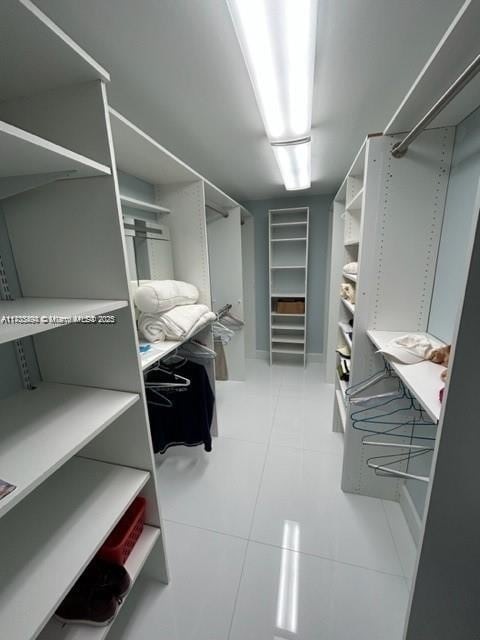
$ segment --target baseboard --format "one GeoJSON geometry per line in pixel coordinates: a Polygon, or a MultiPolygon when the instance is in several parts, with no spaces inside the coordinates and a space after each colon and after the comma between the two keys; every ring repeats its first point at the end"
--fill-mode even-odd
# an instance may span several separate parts
{"type": "Polygon", "coordinates": [[[405,484],[403,484],[400,489],[400,498],[399,502],[408,526],[415,543],[418,547],[420,543],[422,530],[422,522],[420,517],[405,484]]]}

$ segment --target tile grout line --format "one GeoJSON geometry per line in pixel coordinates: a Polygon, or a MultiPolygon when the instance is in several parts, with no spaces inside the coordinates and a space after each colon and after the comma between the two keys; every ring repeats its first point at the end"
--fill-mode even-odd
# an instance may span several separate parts
{"type": "Polygon", "coordinates": [[[410,579],[406,574],[404,563],[402,562],[402,558],[398,548],[397,541],[393,532],[393,531],[384,502],[384,500],[381,500],[382,508],[384,514],[387,521],[388,528],[393,541],[394,546],[402,573],[404,578],[409,581],[410,579]]]}
{"type": "Polygon", "coordinates": [[[281,383],[275,396],[275,404],[271,419],[271,426],[269,436],[266,445],[264,462],[261,472],[256,496],[249,529],[247,542],[245,549],[243,561],[239,580],[237,586],[232,612],[228,633],[228,640],[230,640],[233,628],[235,617],[237,611],[239,595],[246,569],[246,564],[249,548],[251,542],[250,538],[252,531],[257,507],[266,467],[268,456],[270,449],[271,440],[274,422],[278,405],[280,395],[281,383]]]}

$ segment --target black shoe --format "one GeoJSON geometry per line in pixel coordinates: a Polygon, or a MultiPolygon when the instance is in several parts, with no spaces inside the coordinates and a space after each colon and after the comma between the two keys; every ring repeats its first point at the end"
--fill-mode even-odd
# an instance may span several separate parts
{"type": "Polygon", "coordinates": [[[110,593],[105,590],[86,589],[79,587],[77,583],[67,595],[56,611],[56,615],[57,619],[64,623],[76,623],[94,626],[106,626],[114,619],[118,606],[117,599],[110,593]]]}
{"type": "Polygon", "coordinates": [[[103,590],[119,599],[124,597],[129,590],[131,582],[129,574],[123,566],[107,562],[99,558],[94,558],[79,578],[78,583],[83,586],[103,590]]]}

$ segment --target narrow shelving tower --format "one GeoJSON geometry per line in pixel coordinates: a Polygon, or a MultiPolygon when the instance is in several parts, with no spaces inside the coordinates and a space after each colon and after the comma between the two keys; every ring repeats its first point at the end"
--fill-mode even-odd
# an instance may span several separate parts
{"type": "Polygon", "coordinates": [[[309,211],[308,207],[269,210],[269,271],[270,337],[270,365],[276,357],[302,360],[305,367],[307,354],[307,310],[309,211]],[[286,310],[282,302],[289,303],[298,302],[298,309],[286,310]]]}
{"type": "Polygon", "coordinates": [[[335,283],[332,283],[332,297],[335,301],[338,308],[336,339],[336,345],[329,345],[335,350],[335,387],[336,405],[334,426],[337,431],[345,431],[347,416],[345,395],[348,383],[341,374],[343,363],[350,371],[353,348],[353,331],[355,315],[356,298],[352,301],[340,295],[342,284],[350,284],[356,294],[359,275],[359,262],[362,222],[362,208],[364,189],[364,169],[365,147],[363,146],[360,151],[341,186],[334,200],[334,216],[340,221],[339,230],[342,240],[342,248],[336,258],[336,268],[338,272],[335,283]],[[350,263],[357,263],[357,273],[347,273],[343,268],[350,263]]]}

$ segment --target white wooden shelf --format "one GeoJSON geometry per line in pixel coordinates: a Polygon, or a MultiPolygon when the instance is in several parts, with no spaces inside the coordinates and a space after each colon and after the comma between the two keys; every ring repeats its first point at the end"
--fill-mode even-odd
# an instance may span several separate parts
{"type": "Polygon", "coordinates": [[[288,318],[289,317],[296,317],[305,318],[305,313],[299,314],[292,314],[273,312],[272,310],[271,314],[272,316],[288,318]]]}
{"type": "Polygon", "coordinates": [[[306,220],[304,221],[289,222],[277,223],[271,223],[270,226],[273,227],[287,227],[298,226],[303,225],[304,226],[308,225],[306,220]]]}
{"type": "Polygon", "coordinates": [[[349,240],[344,242],[344,246],[347,247],[358,245],[359,245],[359,240],[357,239],[353,240],[349,240]]]}
{"type": "Polygon", "coordinates": [[[2,519],[0,531],[0,548],[4,550],[2,557],[2,569],[0,623],[2,635],[9,640],[24,640],[35,637],[49,620],[63,598],[134,499],[149,479],[149,472],[76,457],[67,463],[20,504],[2,519]]]}
{"type": "Polygon", "coordinates": [[[304,325],[302,324],[290,324],[292,325],[284,324],[272,324],[272,329],[275,330],[289,330],[304,331],[304,325]]]}
{"type": "Polygon", "coordinates": [[[304,237],[300,237],[296,238],[272,238],[271,240],[272,244],[274,242],[300,242],[298,241],[306,242],[308,238],[304,237]]]}
{"type": "Polygon", "coordinates": [[[278,266],[272,265],[270,270],[279,270],[298,269],[306,269],[306,265],[286,265],[278,266]]]}
{"type": "Polygon", "coordinates": [[[283,343],[302,344],[306,343],[304,337],[293,337],[288,334],[273,334],[272,337],[272,343],[283,343]]]}
{"type": "Polygon", "coordinates": [[[337,389],[335,393],[336,395],[336,399],[339,412],[341,420],[341,425],[344,433],[346,428],[346,423],[347,417],[344,396],[341,390],[337,389]]]}
{"type": "Polygon", "coordinates": [[[272,292],[271,295],[272,298],[305,298],[305,292],[304,292],[290,293],[292,292],[286,293],[276,292],[272,292]]]}
{"type": "Polygon", "coordinates": [[[350,337],[347,332],[346,327],[345,329],[344,324],[345,323],[339,322],[339,328],[346,342],[350,349],[352,349],[352,341],[350,337]]]}
{"type": "Polygon", "coordinates": [[[355,283],[357,282],[357,275],[345,273],[346,272],[342,272],[343,277],[346,279],[351,281],[355,283]]]}
{"type": "Polygon", "coordinates": [[[362,188],[346,205],[345,209],[350,212],[354,211],[358,211],[361,210],[362,200],[364,189],[362,188]]]}
{"type": "Polygon", "coordinates": [[[22,391],[0,401],[0,414],[2,418],[2,428],[0,432],[0,478],[16,486],[15,490],[0,501],[0,518],[62,465],[138,400],[137,394],[64,384],[42,383],[32,391],[22,391]]]}
{"type": "Polygon", "coordinates": [[[64,326],[79,318],[83,318],[86,323],[90,317],[109,313],[127,306],[127,301],[120,300],[99,300],[60,298],[19,298],[12,301],[0,301],[0,344],[64,326]],[[33,317],[36,321],[28,324],[21,320],[16,323],[9,324],[5,319],[6,316],[24,318],[33,317]],[[69,321],[53,321],[51,317],[74,319],[69,321]]]}
{"type": "MultiPolygon", "coordinates": [[[[419,402],[433,421],[438,422],[441,410],[441,404],[439,398],[439,392],[444,387],[445,383],[441,380],[440,375],[444,367],[429,361],[425,361],[412,365],[397,363],[392,360],[388,359],[394,371],[419,402]]],[[[375,346],[379,349],[383,348],[393,339],[406,335],[407,332],[401,332],[368,330],[367,335],[375,346]]],[[[425,336],[436,346],[445,346],[431,335],[424,333],[420,333],[418,335],[425,336]]]]}
{"type": "Polygon", "coordinates": [[[340,298],[341,301],[347,309],[353,316],[355,312],[355,305],[343,298],[340,298]]]}
{"type": "Polygon", "coordinates": [[[167,208],[154,204],[136,199],[127,196],[121,195],[120,198],[122,205],[130,208],[158,214],[170,214],[171,210],[167,208]]]}
{"type": "Polygon", "coordinates": [[[95,161],[5,122],[0,121],[0,148],[2,152],[0,156],[0,198],[9,196],[29,188],[28,181],[32,180],[33,185],[37,186],[35,176],[45,176],[45,182],[51,181],[56,174],[60,177],[79,178],[111,174],[110,168],[95,161]],[[22,180],[22,186],[18,186],[20,176],[22,180]],[[44,174],[53,174],[50,178],[44,174]]]}
{"type": "Polygon", "coordinates": [[[140,354],[142,369],[144,370],[151,366],[171,353],[181,346],[182,342],[178,341],[166,341],[155,343],[141,342],[140,345],[150,345],[151,348],[146,352],[140,354]]]}
{"type": "Polygon", "coordinates": [[[110,78],[109,74],[51,20],[31,2],[24,0],[20,2],[1,2],[0,21],[2,25],[2,37],[0,41],[0,75],[2,79],[1,100],[9,99],[31,95],[66,86],[98,80],[108,82],[110,78]],[[28,55],[24,43],[28,41],[28,55]],[[15,59],[15,65],[10,64],[15,59]]]}
{"type": "Polygon", "coordinates": [[[282,347],[275,346],[272,346],[272,352],[275,353],[293,354],[304,355],[304,350],[294,346],[283,345],[282,347]]]}
{"type": "Polygon", "coordinates": [[[109,625],[101,627],[96,627],[78,624],[64,624],[54,618],[51,619],[38,638],[38,640],[104,640],[107,636],[112,626],[133,589],[143,567],[160,535],[160,530],[145,524],[142,534],[132,550],[126,562],[125,567],[131,579],[131,585],[129,591],[124,598],[117,611],[115,618],[109,625]]]}
{"type": "Polygon", "coordinates": [[[140,357],[142,370],[144,370],[161,360],[184,344],[193,339],[197,335],[209,327],[209,325],[203,327],[197,332],[191,335],[183,341],[167,341],[152,343],[141,341],[140,345],[150,345],[151,348],[146,353],[140,353],[140,357]]]}

